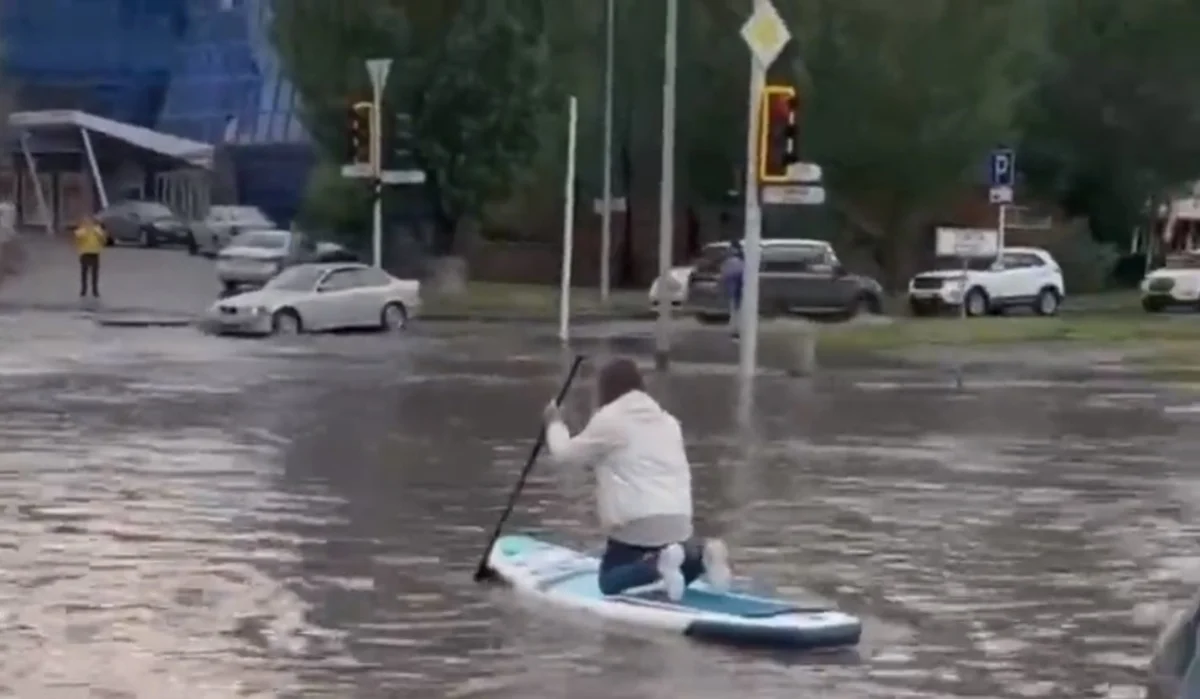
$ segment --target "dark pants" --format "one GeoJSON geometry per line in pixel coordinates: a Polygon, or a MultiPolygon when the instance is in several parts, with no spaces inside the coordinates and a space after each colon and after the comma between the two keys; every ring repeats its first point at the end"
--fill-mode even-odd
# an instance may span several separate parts
{"type": "Polygon", "coordinates": [[[90,288],[91,295],[94,297],[99,297],[98,288],[99,266],[99,254],[95,253],[84,253],[79,255],[80,283],[80,296],[86,296],[90,288]]]}
{"type": "MultiPolygon", "coordinates": [[[[657,556],[662,547],[647,547],[637,546],[609,539],[601,559],[599,574],[599,588],[604,595],[615,595],[632,588],[648,585],[656,582],[659,578],[657,567],[657,556]]],[[[681,570],[688,585],[704,573],[701,545],[696,542],[684,542],[685,559],[681,570]]]]}

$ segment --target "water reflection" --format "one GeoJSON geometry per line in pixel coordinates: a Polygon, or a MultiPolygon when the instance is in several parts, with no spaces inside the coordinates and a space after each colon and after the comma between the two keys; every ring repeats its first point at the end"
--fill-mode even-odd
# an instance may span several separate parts
{"type": "MultiPolygon", "coordinates": [[[[6,348],[0,366],[42,362],[42,370],[7,373],[0,399],[0,505],[0,595],[4,601],[2,694],[25,697],[75,696],[89,686],[96,696],[495,697],[780,697],[1122,696],[1136,685],[1152,631],[1130,611],[1185,594],[1196,553],[1200,486],[1188,457],[1196,449],[1187,413],[1164,414],[1164,407],[1195,400],[1151,386],[1087,384],[941,386],[844,375],[808,380],[760,379],[752,429],[735,429],[737,388],[729,372],[684,364],[653,388],[685,423],[703,527],[730,539],[741,571],[803,598],[827,598],[868,620],[860,655],[795,660],[702,646],[530,608],[506,592],[470,581],[479,550],[526,456],[545,400],[554,393],[568,357],[503,338],[326,339],[285,346],[157,339],[135,348],[102,338],[102,362],[76,362],[68,328],[35,359],[6,348]]],[[[512,524],[581,546],[598,544],[588,485],[538,464],[512,524]]],[[[591,402],[586,374],[571,397],[568,413],[582,419],[591,402]]]]}

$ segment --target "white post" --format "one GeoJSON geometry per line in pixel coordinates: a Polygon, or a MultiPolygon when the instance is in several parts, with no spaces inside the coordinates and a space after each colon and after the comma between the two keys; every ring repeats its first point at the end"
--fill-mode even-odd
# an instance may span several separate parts
{"type": "Polygon", "coordinates": [[[615,0],[606,0],[606,29],[603,143],[602,208],[600,263],[600,296],[603,303],[609,303],[611,289],[611,271],[612,177],[613,120],[614,98],[614,66],[615,0]]]}
{"type": "Polygon", "coordinates": [[[43,218],[43,224],[48,236],[54,236],[54,218],[50,209],[49,201],[43,188],[37,168],[35,159],[29,146],[29,134],[26,132],[21,134],[20,143],[22,152],[30,176],[31,184],[34,188],[39,210],[43,218]]]}
{"type": "MultiPolygon", "coordinates": [[[[747,125],[747,144],[743,249],[745,257],[743,291],[740,312],[739,376],[744,387],[748,387],[756,371],[759,310],[762,222],[762,214],[758,193],[758,130],[760,119],[760,104],[765,86],[765,69],[755,57],[751,56],[751,68],[749,86],[747,125]]],[[[755,10],[767,4],[767,0],[755,0],[755,10]]]]}
{"type": "Polygon", "coordinates": [[[1007,204],[999,204],[997,227],[998,245],[997,245],[999,253],[1002,254],[1005,248],[1006,229],[1006,214],[1007,204]]]}
{"type": "Polygon", "coordinates": [[[373,191],[373,220],[372,241],[373,263],[374,267],[382,267],[382,157],[381,134],[383,99],[383,94],[391,64],[391,59],[370,59],[365,62],[372,86],[373,96],[370,123],[370,154],[373,191]]]}
{"type": "Polygon", "coordinates": [[[573,231],[575,208],[575,193],[578,109],[576,97],[570,96],[569,101],[567,155],[566,171],[564,190],[563,244],[561,267],[559,318],[559,339],[565,343],[569,341],[569,332],[571,280],[573,253],[573,231]]]}
{"type": "Polygon", "coordinates": [[[109,201],[91,138],[87,128],[80,127],[79,129],[97,195],[101,209],[106,209],[109,205],[109,201]]]}
{"type": "MultiPolygon", "coordinates": [[[[666,17],[666,31],[664,45],[664,67],[660,203],[659,224],[659,252],[658,279],[667,278],[672,260],[673,242],[675,132],[677,49],[678,0],[667,0],[666,17]]],[[[658,304],[655,338],[655,365],[658,370],[666,369],[669,364],[671,305],[664,300],[658,304]]]]}

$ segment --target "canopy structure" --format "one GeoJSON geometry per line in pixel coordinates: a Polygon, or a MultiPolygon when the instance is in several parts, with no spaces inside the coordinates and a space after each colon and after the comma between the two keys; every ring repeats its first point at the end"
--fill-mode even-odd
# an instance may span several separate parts
{"type": "Polygon", "coordinates": [[[53,232],[53,218],[50,213],[49,200],[38,175],[37,160],[30,142],[32,134],[45,134],[52,136],[65,134],[78,135],[93,178],[101,207],[109,206],[107,192],[97,157],[93,137],[134,150],[144,157],[148,156],[169,162],[173,165],[183,165],[205,170],[213,169],[214,147],[210,144],[183,138],[76,110],[47,110],[43,111],[21,111],[10,114],[7,125],[19,135],[21,151],[33,185],[40,210],[48,232],[53,232]]]}

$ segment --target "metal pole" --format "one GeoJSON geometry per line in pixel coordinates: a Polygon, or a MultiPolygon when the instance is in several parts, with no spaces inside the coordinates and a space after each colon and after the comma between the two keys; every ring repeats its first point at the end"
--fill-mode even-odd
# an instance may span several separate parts
{"type": "Polygon", "coordinates": [[[101,209],[106,209],[109,205],[109,201],[91,138],[87,129],[81,127],[79,129],[97,195],[101,209]]]}
{"type": "Polygon", "coordinates": [[[382,108],[382,85],[376,85],[373,90],[373,105],[371,117],[371,139],[370,143],[373,185],[373,216],[372,243],[373,265],[378,268],[382,268],[382,221],[381,138],[380,129],[382,121],[380,117],[382,108]]]}
{"type": "Polygon", "coordinates": [[[366,65],[372,88],[373,95],[370,122],[370,139],[369,143],[373,189],[373,226],[372,235],[373,263],[375,267],[382,267],[382,164],[381,127],[382,123],[383,95],[392,61],[391,59],[368,59],[366,65]]]}
{"type": "Polygon", "coordinates": [[[21,148],[29,173],[31,184],[34,188],[39,210],[42,216],[45,229],[48,236],[54,236],[54,222],[48,199],[44,190],[32,151],[29,146],[29,134],[25,132],[21,134],[20,142],[21,148]]]}
{"type": "MultiPolygon", "coordinates": [[[[743,291],[740,315],[739,377],[744,387],[748,387],[756,371],[759,310],[762,216],[758,193],[758,130],[760,119],[760,104],[765,85],[765,68],[752,55],[749,87],[747,125],[747,144],[743,249],[745,256],[743,291]]],[[[767,0],[755,0],[755,10],[767,4],[767,0]]]]}
{"type": "Polygon", "coordinates": [[[1006,231],[1006,210],[1008,205],[1004,204],[999,205],[997,228],[999,254],[1003,253],[1005,247],[1006,231]]]}
{"type": "Polygon", "coordinates": [[[600,296],[603,303],[609,303],[611,288],[611,271],[612,177],[613,120],[614,102],[614,64],[615,0],[606,0],[606,32],[603,142],[602,207],[601,251],[600,256],[600,296]]]}
{"type": "Polygon", "coordinates": [[[575,208],[575,193],[578,109],[576,96],[570,96],[569,101],[567,159],[564,193],[563,244],[561,267],[559,322],[559,338],[564,343],[569,341],[570,300],[573,253],[573,231],[575,208]]]}
{"type": "MultiPolygon", "coordinates": [[[[658,279],[666,279],[672,262],[674,197],[674,155],[676,95],[678,0],[667,0],[664,51],[661,184],[660,191],[658,279]]],[[[656,369],[665,370],[669,364],[671,305],[664,300],[658,304],[658,313],[656,325],[655,361],[656,369]]]]}

